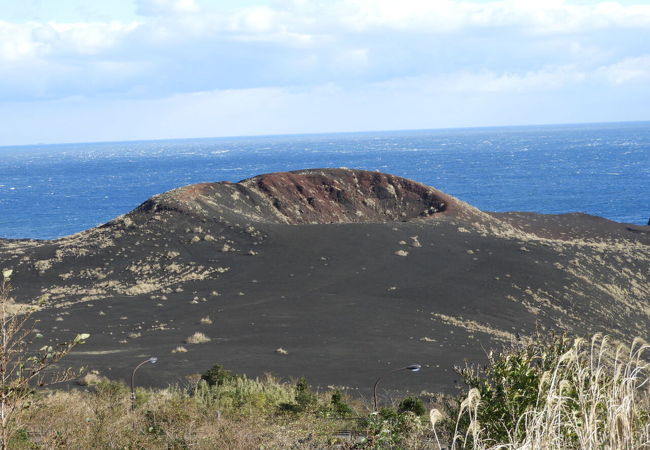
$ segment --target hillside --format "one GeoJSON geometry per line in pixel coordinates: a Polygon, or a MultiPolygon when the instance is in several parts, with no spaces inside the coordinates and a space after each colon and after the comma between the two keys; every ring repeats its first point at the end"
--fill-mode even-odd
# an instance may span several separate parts
{"type": "Polygon", "coordinates": [[[486,213],[428,186],[390,175],[344,169],[318,169],[263,175],[236,183],[205,183],[183,187],[149,199],[133,211],[102,226],[54,241],[0,240],[0,265],[13,268],[16,302],[39,304],[38,327],[47,339],[64,339],[80,331],[92,333],[90,342],[66,360],[73,365],[84,365],[110,377],[127,377],[140,359],[158,355],[159,364],[138,374],[140,383],[154,385],[182,382],[187,375],[202,372],[217,362],[234,371],[254,375],[271,372],[284,377],[305,375],[315,385],[333,384],[367,391],[378,374],[412,363],[423,364],[421,373],[390,377],[385,387],[407,387],[414,391],[449,390],[456,378],[451,367],[463,361],[482,361],[486,349],[540,329],[564,329],[577,334],[601,331],[620,338],[646,334],[650,321],[650,227],[632,226],[582,214],[486,213]],[[190,345],[183,341],[195,332],[203,332],[211,341],[190,345]],[[173,353],[180,345],[187,350],[173,353]]]}

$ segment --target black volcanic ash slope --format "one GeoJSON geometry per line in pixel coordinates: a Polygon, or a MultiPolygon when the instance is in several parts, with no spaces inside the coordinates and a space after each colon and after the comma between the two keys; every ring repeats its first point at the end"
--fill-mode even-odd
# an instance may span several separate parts
{"type": "Polygon", "coordinates": [[[636,227],[579,214],[553,216],[524,213],[488,214],[424,185],[391,175],[342,169],[323,169],[264,175],[237,183],[207,183],[183,187],[152,198],[132,212],[97,228],[54,241],[1,241],[2,267],[13,267],[16,302],[43,304],[37,315],[46,338],[65,339],[80,331],[93,333],[89,342],[68,358],[68,363],[87,366],[111,377],[126,377],[141,358],[159,356],[158,366],[139,373],[140,382],[160,385],[183,380],[186,375],[201,372],[218,362],[235,371],[255,375],[270,372],[283,376],[307,376],[312,383],[367,389],[379,372],[417,361],[425,366],[420,374],[390,378],[389,386],[431,391],[449,388],[454,379],[452,365],[481,360],[485,349],[544,327],[565,329],[574,333],[603,332],[622,338],[646,335],[649,323],[650,228],[636,227]],[[211,338],[208,343],[188,344],[183,341],[197,331],[211,338]]]}

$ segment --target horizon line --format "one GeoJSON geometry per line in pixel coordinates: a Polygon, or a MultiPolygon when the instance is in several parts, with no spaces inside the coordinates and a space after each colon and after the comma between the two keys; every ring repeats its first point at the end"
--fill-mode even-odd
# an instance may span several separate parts
{"type": "Polygon", "coordinates": [[[650,120],[634,120],[630,121],[577,122],[557,123],[549,123],[510,125],[488,125],[428,128],[383,129],[350,131],[333,131],[293,133],[237,135],[210,136],[196,137],[152,138],[97,141],[65,141],[61,142],[0,145],[0,149],[28,147],[39,147],[73,145],[85,145],[157,142],[228,139],[263,138],[291,137],[333,135],[346,135],[380,133],[396,133],[430,131],[474,130],[491,129],[507,129],[545,127],[559,127],[601,125],[644,124],[650,124],[650,120]]]}

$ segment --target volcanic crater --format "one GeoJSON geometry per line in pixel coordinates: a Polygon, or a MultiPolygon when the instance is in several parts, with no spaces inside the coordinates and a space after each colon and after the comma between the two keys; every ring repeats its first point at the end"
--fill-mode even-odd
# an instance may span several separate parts
{"type": "Polygon", "coordinates": [[[142,205],[138,210],[144,211],[169,209],[205,217],[216,217],[228,211],[244,215],[248,218],[259,222],[293,224],[362,223],[405,221],[441,213],[453,213],[464,207],[470,209],[457,200],[433,188],[404,178],[376,172],[340,169],[312,169],[301,171],[267,174],[258,176],[236,183],[203,183],[183,187],[155,197],[142,205]]]}
{"type": "Polygon", "coordinates": [[[195,184],[154,196],[136,209],[101,226],[53,241],[0,240],[1,266],[12,269],[15,302],[37,306],[39,345],[60,342],[79,332],[90,332],[91,339],[67,358],[69,365],[87,367],[109,377],[126,379],[142,357],[158,356],[157,368],[139,373],[141,383],[161,386],[179,382],[218,363],[231,370],[253,376],[270,372],[282,377],[306,376],[316,386],[334,385],[366,393],[378,374],[415,362],[423,365],[421,373],[388,379],[385,387],[416,392],[450,390],[456,380],[453,365],[484,361],[486,349],[502,345],[540,330],[563,330],[575,334],[602,332],[623,340],[646,334],[650,321],[650,227],[622,224],[583,214],[546,215],[518,212],[489,214],[426,185],[392,175],[349,169],[311,169],[262,175],[236,183],[224,182],[195,184]],[[196,344],[188,338],[199,331],[208,339],[196,344]]]}

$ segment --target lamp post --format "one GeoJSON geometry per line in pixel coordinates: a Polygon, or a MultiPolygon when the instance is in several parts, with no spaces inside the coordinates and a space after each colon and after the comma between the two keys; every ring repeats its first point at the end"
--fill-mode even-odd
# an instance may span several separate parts
{"type": "Polygon", "coordinates": [[[143,361],[135,367],[132,373],[131,380],[131,409],[135,411],[135,401],[136,397],[135,394],[135,390],[134,379],[136,371],[143,365],[147,363],[151,363],[154,364],[156,363],[158,358],[156,357],[151,357],[143,361]]]}
{"type": "Polygon", "coordinates": [[[375,412],[377,409],[377,387],[379,383],[383,376],[396,372],[403,370],[406,370],[412,372],[418,372],[421,368],[421,364],[414,364],[407,366],[396,369],[386,373],[378,378],[374,384],[373,388],[374,408],[375,412]]]}

